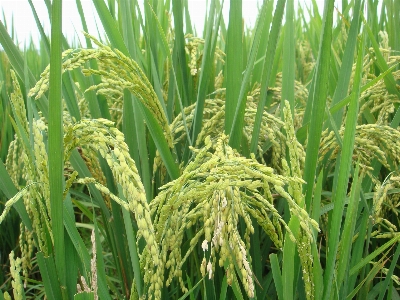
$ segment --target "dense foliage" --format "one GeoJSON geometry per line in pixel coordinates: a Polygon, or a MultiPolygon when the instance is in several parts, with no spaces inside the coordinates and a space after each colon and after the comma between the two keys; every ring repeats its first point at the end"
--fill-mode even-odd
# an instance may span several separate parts
{"type": "MultiPolygon", "coordinates": [[[[326,0],[323,17],[319,13],[316,0],[308,11],[294,10],[294,0],[264,0],[254,28],[243,27],[241,0],[230,0],[229,20],[223,20],[220,0],[210,1],[202,38],[193,30],[187,1],[146,1],[143,11],[136,1],[93,0],[106,34],[101,39],[84,32],[85,45],[70,45],[61,34],[62,0],[45,0],[52,17],[51,39],[42,32],[39,50],[32,45],[21,50],[8,33],[12,27],[0,22],[1,59],[0,64],[0,299],[75,299],[400,299],[399,241],[400,143],[400,39],[397,30],[400,23],[400,2],[396,0],[342,0],[339,11],[334,0],[326,0]]],[[[85,17],[80,0],[75,0],[86,32],[85,17]]]]}

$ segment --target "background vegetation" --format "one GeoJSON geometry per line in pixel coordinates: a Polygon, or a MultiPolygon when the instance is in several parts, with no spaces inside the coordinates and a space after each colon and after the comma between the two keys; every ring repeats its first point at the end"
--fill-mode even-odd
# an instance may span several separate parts
{"type": "MultiPolygon", "coordinates": [[[[255,28],[246,28],[242,22],[242,0],[230,0],[229,21],[222,17],[220,0],[210,1],[202,38],[193,33],[187,1],[146,1],[142,11],[136,1],[95,0],[94,4],[107,36],[107,40],[99,41],[87,34],[84,45],[70,45],[61,32],[62,10],[61,0],[45,0],[51,16],[51,38],[45,35],[37,18],[41,37],[39,50],[32,44],[22,49],[17,47],[9,34],[12,24],[0,23],[1,62],[0,67],[0,212],[0,299],[73,299],[248,299],[399,299],[399,183],[400,141],[399,122],[400,2],[396,0],[341,0],[342,11],[335,10],[335,0],[326,0],[322,17],[314,0],[310,9],[294,11],[294,0],[267,0],[261,5],[255,28]]],[[[81,0],[76,0],[84,29],[88,18],[81,9],[81,0]]]]}

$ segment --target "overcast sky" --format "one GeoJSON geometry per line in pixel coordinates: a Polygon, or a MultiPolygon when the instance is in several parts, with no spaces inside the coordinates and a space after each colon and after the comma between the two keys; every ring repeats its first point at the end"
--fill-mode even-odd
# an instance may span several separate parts
{"type": "MultiPolygon", "coordinates": [[[[14,24],[19,43],[22,48],[25,41],[29,41],[29,37],[32,36],[34,41],[39,40],[39,35],[35,21],[32,12],[31,8],[27,0],[0,0],[0,10],[4,13],[5,19],[10,31],[12,17],[14,20],[14,24]]],[[[75,0],[63,0],[63,33],[70,41],[76,34],[83,41],[81,32],[82,28],[75,0]]],[[[206,0],[189,0],[189,5],[190,15],[198,33],[202,31],[206,9],[206,0]]],[[[97,32],[96,22],[100,24],[99,20],[95,16],[92,0],[81,0],[89,30],[89,33],[96,36],[97,32]]],[[[257,16],[257,4],[262,2],[262,0],[243,0],[243,17],[247,26],[253,26],[257,16]]],[[[46,33],[50,32],[48,12],[43,0],[32,0],[38,15],[46,33]]],[[[224,0],[224,17],[227,21],[229,13],[229,0],[224,0]]],[[[322,14],[324,0],[315,0],[320,4],[320,10],[322,14]]],[[[308,3],[312,0],[295,0],[295,2],[308,3]]],[[[4,21],[3,15],[0,19],[4,21]]]]}

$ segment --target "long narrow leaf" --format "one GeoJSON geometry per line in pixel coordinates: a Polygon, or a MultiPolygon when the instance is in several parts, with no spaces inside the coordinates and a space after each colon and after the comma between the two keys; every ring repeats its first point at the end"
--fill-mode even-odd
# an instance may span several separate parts
{"type": "Polygon", "coordinates": [[[329,232],[327,265],[324,276],[324,284],[325,288],[324,293],[324,299],[329,299],[330,296],[335,269],[335,265],[340,233],[344,204],[344,200],[347,190],[347,185],[349,177],[354,146],[355,134],[358,112],[358,96],[359,98],[362,71],[363,53],[363,39],[361,39],[358,49],[356,70],[352,94],[352,100],[350,103],[347,115],[342,150],[340,157],[340,162],[336,184],[333,188],[333,194],[332,201],[335,205],[330,222],[330,228],[329,232]]]}
{"type": "Polygon", "coordinates": [[[378,300],[383,300],[386,293],[385,291],[388,291],[388,295],[390,290],[388,290],[389,282],[393,281],[392,280],[392,276],[399,258],[400,254],[400,243],[398,243],[397,246],[396,250],[394,256],[393,254],[392,262],[386,275],[386,277],[383,283],[380,294],[378,300]]]}
{"type": "Polygon", "coordinates": [[[292,117],[294,117],[295,103],[294,89],[295,83],[295,47],[294,24],[294,0],[287,0],[286,11],[286,16],[284,38],[284,42],[285,46],[283,50],[282,77],[281,109],[281,116],[283,116],[283,111],[285,100],[289,101],[292,117]]]}
{"type": "MultiPolygon", "coordinates": [[[[334,0],[326,0],[324,8],[324,21],[322,34],[314,81],[315,82],[312,86],[314,90],[311,92],[312,98],[309,98],[309,102],[311,107],[311,117],[309,130],[308,134],[309,140],[306,151],[305,166],[303,178],[307,184],[304,187],[306,198],[305,196],[305,201],[307,209],[310,208],[313,190],[316,169],[318,156],[318,151],[322,129],[324,112],[326,103],[328,84],[329,64],[331,49],[333,16],[334,0]]],[[[305,115],[307,115],[307,111],[306,109],[305,115]]]]}
{"type": "Polygon", "coordinates": [[[355,222],[357,218],[356,213],[357,215],[360,193],[361,183],[359,180],[359,165],[358,163],[354,173],[354,179],[352,185],[351,193],[345,221],[341,241],[340,258],[339,258],[337,274],[336,278],[337,286],[341,286],[344,279],[348,277],[349,267],[350,255],[352,244],[352,238],[354,234],[355,222]]]}
{"type": "MultiPolygon", "coordinates": [[[[226,47],[226,92],[225,115],[225,133],[229,134],[233,125],[234,116],[238,103],[240,90],[242,79],[242,0],[231,0],[230,3],[229,18],[228,33],[226,47]]],[[[239,136],[238,141],[241,140],[239,136]]]]}
{"type": "Polygon", "coordinates": [[[238,101],[236,105],[235,111],[232,123],[232,127],[230,133],[230,143],[232,147],[238,149],[240,144],[243,130],[245,109],[247,97],[245,96],[248,89],[248,85],[250,81],[250,76],[253,71],[255,64],[255,60],[257,56],[264,29],[265,26],[270,24],[265,22],[268,6],[266,2],[264,1],[257,20],[257,24],[255,28],[255,33],[252,44],[247,64],[240,87],[240,91],[238,95],[238,101]]]}
{"type": "Polygon", "coordinates": [[[47,297],[53,299],[62,299],[61,289],[57,279],[58,278],[53,256],[45,257],[42,252],[38,252],[37,257],[39,268],[42,275],[42,278],[46,293],[47,297]]]}
{"type": "MultiPolygon", "coordinates": [[[[331,103],[331,108],[342,99],[344,98],[347,92],[351,74],[354,55],[355,50],[356,46],[357,36],[360,26],[360,20],[361,0],[356,0],[355,2],[353,20],[352,20],[346,45],[345,51],[343,55],[342,63],[334,96],[331,103]]],[[[334,115],[335,124],[338,126],[341,122],[343,113],[343,109],[334,115]]]]}
{"type": "Polygon", "coordinates": [[[284,299],[283,292],[285,289],[283,285],[281,272],[280,271],[278,259],[276,254],[270,254],[271,267],[272,269],[274,280],[276,290],[278,297],[279,300],[283,300],[284,299]]]}
{"type": "Polygon", "coordinates": [[[54,0],[52,4],[52,17],[51,42],[51,54],[49,88],[49,96],[50,100],[49,111],[49,173],[51,216],[51,222],[54,241],[55,261],[61,286],[65,286],[66,280],[65,248],[64,243],[63,208],[63,135],[61,91],[61,42],[62,34],[61,30],[62,26],[62,0],[54,0]]]}
{"type": "Polygon", "coordinates": [[[260,100],[258,104],[251,142],[250,149],[251,153],[256,153],[259,137],[262,117],[266,103],[268,86],[270,82],[272,73],[272,68],[275,56],[277,43],[278,38],[281,26],[286,0],[278,0],[276,7],[268,42],[268,45],[266,51],[262,77],[261,82],[261,89],[260,100]]]}

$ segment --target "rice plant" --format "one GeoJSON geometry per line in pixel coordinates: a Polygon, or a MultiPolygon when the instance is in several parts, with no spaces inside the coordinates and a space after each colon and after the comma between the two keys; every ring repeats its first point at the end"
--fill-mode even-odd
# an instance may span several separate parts
{"type": "Polygon", "coordinates": [[[400,299],[399,241],[400,143],[400,40],[396,31],[400,21],[400,2],[396,0],[342,0],[340,11],[335,0],[326,0],[322,16],[315,0],[310,7],[295,9],[293,0],[265,0],[260,7],[255,28],[246,28],[242,21],[242,0],[231,0],[228,20],[222,14],[223,1],[210,0],[202,36],[193,29],[187,1],[146,1],[143,8],[135,1],[93,1],[106,34],[97,38],[87,30],[86,19],[94,17],[84,14],[80,0],[75,0],[84,28],[85,45],[73,45],[62,36],[62,0],[47,1],[51,19],[51,36],[46,36],[34,9],[41,38],[38,49],[32,44],[22,49],[18,46],[10,25],[0,21],[0,129],[0,299],[364,299],[400,299]]]}

